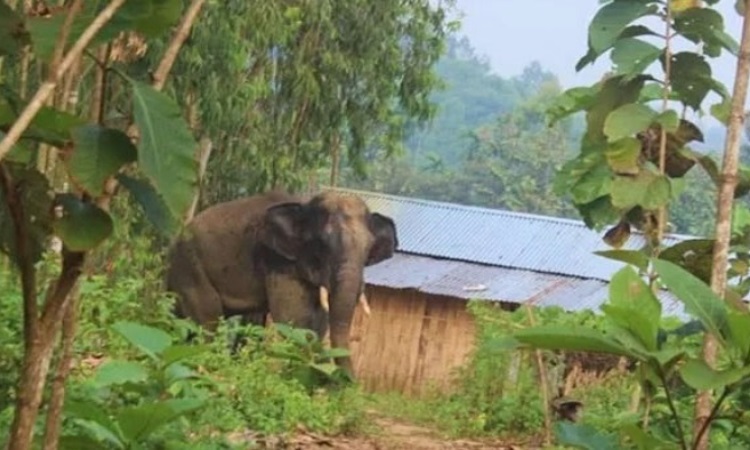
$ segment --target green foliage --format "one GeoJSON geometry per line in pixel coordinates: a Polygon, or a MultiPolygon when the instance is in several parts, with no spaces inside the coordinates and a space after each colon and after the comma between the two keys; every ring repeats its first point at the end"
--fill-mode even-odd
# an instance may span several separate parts
{"type": "MultiPolygon", "coordinates": [[[[516,442],[533,441],[543,433],[544,412],[538,371],[534,355],[518,349],[511,336],[526,331],[529,323],[528,312],[523,308],[509,313],[487,302],[469,302],[469,308],[477,324],[476,346],[467,363],[456,372],[454,386],[449,389],[437,389],[429,391],[420,398],[405,399],[397,394],[371,396],[371,400],[377,408],[389,414],[428,424],[452,437],[504,436],[516,442]]],[[[619,423],[630,419],[621,415],[620,411],[628,405],[631,391],[636,384],[633,376],[627,373],[616,373],[600,380],[574,389],[569,395],[584,404],[583,423],[589,427],[603,428],[614,433],[619,423]]],[[[571,330],[587,327],[599,330],[605,326],[601,318],[589,311],[568,312],[558,308],[533,309],[535,320],[540,326],[571,330]]],[[[563,383],[565,354],[560,352],[543,352],[543,359],[552,396],[556,395],[555,388],[563,383]]]]}
{"type": "Polygon", "coordinates": [[[138,126],[141,135],[140,140],[139,167],[152,182],[175,217],[181,218],[191,204],[196,183],[197,163],[194,156],[195,141],[187,125],[177,104],[168,96],[141,82],[131,80],[135,122],[138,126]]]}
{"type": "Polygon", "coordinates": [[[285,375],[296,380],[310,392],[316,388],[328,384],[342,384],[353,381],[345,370],[333,363],[333,358],[346,356],[350,355],[347,349],[327,348],[312,330],[298,329],[282,324],[273,325],[283,339],[279,342],[275,342],[268,350],[268,355],[286,362],[286,371],[285,375]]]}
{"type": "MultiPolygon", "coordinates": [[[[709,6],[693,6],[667,11],[663,2],[613,0],[604,2],[589,26],[589,51],[576,65],[577,70],[593,62],[610,50],[615,70],[594,86],[571,89],[559,97],[549,112],[552,123],[571,114],[585,112],[587,124],[579,155],[567,163],[557,179],[557,193],[571,196],[589,228],[615,225],[605,234],[608,244],[622,247],[633,225],[645,232],[649,245],[640,250],[599,252],[604,256],[637,266],[638,272],[628,265],[612,276],[608,302],[601,307],[606,326],[602,329],[580,327],[571,332],[540,326],[514,333],[514,338],[523,346],[552,350],[572,348],[627,356],[638,364],[638,381],[649,408],[638,412],[650,426],[640,428],[636,417],[619,422],[615,427],[560,424],[557,429],[558,442],[580,448],[688,448],[705,432],[713,443],[729,448],[745,446],[742,400],[750,374],[747,332],[750,314],[740,298],[749,292],[743,285],[748,273],[745,220],[742,213],[734,216],[727,301],[716,296],[706,283],[711,279],[713,239],[692,239],[662,250],[661,246],[657,211],[666,206],[680,222],[691,212],[703,210],[706,215],[699,229],[708,235],[712,209],[686,205],[685,197],[706,199],[707,182],[720,183],[717,165],[710,156],[694,154],[686,144],[703,138],[699,129],[667,107],[667,100],[681,104],[684,110],[702,111],[709,92],[717,93],[722,102],[710,108],[720,121],[726,119],[727,90],[713,78],[709,59],[719,56],[724,49],[736,55],[738,46],[723,30],[723,18],[709,6]],[[654,294],[665,288],[678,299],[693,322],[678,326],[662,324],[662,307],[654,294]],[[690,420],[694,399],[699,390],[714,389],[719,395],[704,427],[690,420]],[[711,333],[721,346],[717,367],[710,367],[696,350],[699,332],[711,333]],[[681,38],[704,46],[702,55],[688,51],[672,53],[664,46],[656,46],[636,36],[657,40],[667,39],[671,49],[681,38]],[[660,37],[638,21],[647,15],[661,19],[671,30],[660,37]],[[653,83],[658,77],[649,71],[660,60],[662,88],[653,83]],[[661,98],[665,103],[659,113],[650,104],[661,98]],[[700,177],[689,173],[696,164],[705,170],[700,177]],[[688,194],[675,202],[681,192],[688,194]],[[647,273],[650,284],[642,280],[647,273]]],[[[735,191],[735,198],[744,195],[747,190],[742,180],[735,191]]]]}
{"type": "Polygon", "coordinates": [[[205,349],[197,346],[189,347],[171,345],[171,336],[158,329],[131,322],[118,322],[113,327],[119,334],[149,358],[150,363],[112,359],[99,366],[92,378],[84,382],[78,396],[73,395],[66,407],[66,418],[71,424],[71,430],[61,440],[61,449],[75,449],[87,441],[118,448],[131,448],[144,445],[156,445],[153,439],[162,430],[182,417],[203,407],[208,398],[208,391],[200,389],[201,377],[185,363],[205,349]]]}
{"type": "MultiPolygon", "coordinates": [[[[606,2],[592,20],[589,30],[589,51],[576,66],[579,70],[609,51],[616,70],[594,86],[567,90],[549,111],[552,122],[584,110],[587,118],[587,130],[581,145],[581,153],[560,172],[557,192],[562,195],[572,194],[574,203],[588,225],[597,228],[608,225],[615,216],[640,228],[649,226],[627,217],[635,206],[652,212],[667,204],[677,192],[677,183],[691,168],[696,158],[682,160],[685,154],[692,154],[686,144],[693,140],[702,140],[702,136],[687,122],[678,126],[676,114],[667,110],[658,115],[649,104],[660,99],[660,94],[647,94],[656,87],[652,82],[658,78],[650,72],[657,58],[661,61],[663,78],[672,88],[669,98],[697,111],[711,90],[726,100],[727,90],[713,78],[706,57],[690,52],[672,53],[668,66],[664,60],[664,49],[634,37],[643,36],[653,39],[658,35],[636,21],[642,17],[661,15],[659,2],[630,2],[616,0],[606,2]],[[666,177],[657,170],[660,133],[662,125],[667,133],[666,177]],[[603,152],[608,158],[596,157],[603,152]]],[[[674,12],[672,39],[684,38],[712,47],[705,56],[716,57],[724,50],[736,53],[737,45],[723,30],[723,22],[719,14],[707,7],[674,12]],[[704,17],[710,25],[698,25],[697,17],[704,17]]],[[[675,216],[689,216],[673,207],[675,216]]]]}
{"type": "Polygon", "coordinates": [[[53,228],[55,235],[61,238],[67,248],[73,251],[80,252],[93,249],[110,236],[113,230],[112,218],[103,210],[96,205],[83,201],[73,194],[59,194],[56,200],[58,205],[62,207],[62,216],[53,222],[53,228]]]}
{"type": "Polygon", "coordinates": [[[575,212],[564,200],[548,195],[557,170],[569,155],[572,135],[568,121],[550,128],[546,126],[545,111],[551,99],[561,91],[555,77],[536,64],[530,65],[521,76],[508,80],[487,73],[468,43],[464,42],[437,65],[438,74],[445,79],[446,88],[434,96],[439,108],[432,126],[422,131],[415,130],[406,141],[408,155],[390,160],[375,151],[369,158],[371,165],[367,179],[361,180],[350,173],[345,181],[347,186],[427,199],[570,217],[575,212]],[[476,81],[468,84],[467,77],[476,81]]]}
{"type": "MultiPolygon", "coordinates": [[[[438,84],[432,68],[444,49],[444,36],[449,25],[447,14],[453,2],[437,5],[426,0],[395,1],[339,0],[279,2],[233,0],[226,2],[207,2],[173,69],[175,75],[170,81],[171,89],[185,93],[185,106],[195,108],[196,120],[203,134],[212,140],[214,149],[209,164],[202,198],[206,205],[275,187],[298,190],[308,182],[309,171],[331,167],[331,153],[338,150],[342,161],[359,172],[364,170],[364,151],[374,146],[384,148],[390,154],[399,150],[407,122],[423,123],[430,118],[433,108],[429,96],[438,84]]],[[[167,41],[163,40],[148,49],[147,60],[159,58],[167,41]]]]}
{"type": "Polygon", "coordinates": [[[137,150],[126,134],[119,130],[107,128],[97,125],[90,124],[79,127],[72,130],[72,135],[77,145],[76,150],[68,161],[71,173],[77,175],[75,181],[81,185],[85,190],[95,195],[102,194],[107,178],[117,173],[122,166],[136,161],[137,155],[137,150]]]}
{"type": "MultiPolygon", "coordinates": [[[[44,107],[34,118],[14,156],[15,160],[31,161],[42,143],[71,150],[63,158],[66,177],[73,181],[74,192],[54,197],[44,183],[48,174],[42,174],[30,164],[23,168],[17,163],[3,161],[5,183],[2,200],[3,208],[16,203],[24,211],[34,211],[33,223],[22,224],[25,229],[35,230],[25,237],[33,250],[31,259],[38,260],[47,237],[54,230],[71,251],[87,251],[99,244],[111,234],[112,220],[106,212],[95,207],[92,201],[102,195],[105,181],[137,159],[143,171],[158,192],[172,217],[181,217],[190,205],[197,174],[193,153],[195,142],[177,105],[171,97],[155,92],[151,87],[127,77],[132,84],[132,111],[142,136],[136,148],[122,130],[101,124],[87,123],[85,113],[75,114],[50,106],[44,107]],[[16,184],[25,186],[26,197],[11,198],[7,188],[16,184]],[[53,204],[62,208],[61,217],[56,218],[51,215],[53,204]]],[[[151,36],[159,35],[181,15],[182,2],[172,1],[130,2],[120,9],[91,46],[108,41],[124,30],[137,30],[151,36]]],[[[65,17],[65,10],[42,19],[37,17],[16,17],[18,33],[31,41],[35,58],[50,58],[65,17]]],[[[25,105],[17,85],[3,84],[0,93],[0,120],[4,126],[12,125],[25,105]]],[[[0,222],[0,250],[13,255],[18,244],[8,220],[13,217],[10,210],[4,210],[0,222]]],[[[69,38],[71,43],[100,10],[102,2],[86,2],[82,11],[76,18],[69,38]]],[[[155,202],[150,202],[143,207],[153,210],[155,202]]],[[[13,63],[9,69],[18,70],[13,63]]]]}
{"type": "MultiPolygon", "coordinates": [[[[230,448],[226,437],[233,433],[287,434],[302,427],[311,431],[335,434],[359,430],[364,421],[364,406],[362,394],[329,361],[330,357],[342,355],[340,351],[323,347],[318,339],[307,339],[311,332],[285,327],[271,329],[249,326],[243,328],[231,322],[222,323],[213,342],[206,342],[201,330],[192,323],[176,319],[172,311],[173,300],[163,292],[161,273],[163,260],[147,237],[132,235],[133,229],[118,221],[114,238],[105,242],[92,256],[105,270],[82,281],[79,331],[75,344],[73,372],[67,384],[68,397],[61,448],[121,448],[138,443],[151,448],[230,448]],[[238,333],[246,337],[246,344],[235,355],[228,344],[238,333]],[[198,333],[197,342],[185,343],[189,330],[198,333]],[[154,421],[143,421],[144,415],[153,416],[154,421]]],[[[13,312],[0,317],[0,370],[0,391],[10,394],[0,396],[0,427],[5,430],[10,423],[23,343],[20,310],[11,307],[20,301],[20,285],[0,268],[0,307],[13,312]]],[[[127,209],[126,198],[120,198],[112,208],[124,216],[127,209]]],[[[44,264],[54,267],[57,262],[44,260],[44,264]]]]}

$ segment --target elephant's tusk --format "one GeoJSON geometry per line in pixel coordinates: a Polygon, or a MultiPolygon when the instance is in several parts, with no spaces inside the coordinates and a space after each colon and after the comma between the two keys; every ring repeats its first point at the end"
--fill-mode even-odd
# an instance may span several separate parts
{"type": "Polygon", "coordinates": [[[329,294],[328,289],[324,286],[320,286],[319,291],[319,299],[321,307],[327,312],[329,312],[329,294]]]}
{"type": "Polygon", "coordinates": [[[371,311],[366,296],[364,292],[362,292],[359,296],[358,300],[361,304],[366,315],[370,317],[371,311]]]}

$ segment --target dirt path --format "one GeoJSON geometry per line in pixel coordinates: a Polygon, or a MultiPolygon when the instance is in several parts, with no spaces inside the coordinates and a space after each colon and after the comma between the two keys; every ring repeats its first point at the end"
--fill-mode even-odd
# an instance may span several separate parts
{"type": "Polygon", "coordinates": [[[428,428],[407,423],[401,420],[371,414],[372,423],[378,431],[369,436],[357,437],[327,437],[304,432],[300,432],[291,438],[284,441],[268,438],[259,441],[264,449],[305,450],[332,449],[337,450],[349,449],[354,450],[445,450],[449,449],[466,450],[488,450],[492,449],[503,450],[530,449],[529,448],[506,443],[463,439],[457,440],[447,440],[439,436],[437,432],[428,428]]]}

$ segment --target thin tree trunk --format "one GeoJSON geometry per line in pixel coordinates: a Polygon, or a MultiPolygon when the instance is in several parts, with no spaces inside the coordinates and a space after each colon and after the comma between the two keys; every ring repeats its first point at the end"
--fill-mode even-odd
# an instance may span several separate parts
{"type": "Polygon", "coordinates": [[[340,155],[340,140],[339,135],[337,132],[333,137],[331,145],[331,164],[330,185],[335,188],[337,185],[339,175],[340,155]]]}
{"type": "MultiPolygon", "coordinates": [[[[545,445],[549,445],[552,439],[552,422],[550,414],[550,403],[547,371],[543,361],[541,349],[537,349],[534,351],[535,355],[535,360],[539,376],[539,385],[541,390],[544,416],[544,424],[545,430],[544,439],[545,445]]],[[[535,327],[535,320],[531,305],[526,303],[526,308],[530,326],[535,327]]]]}
{"type": "Polygon", "coordinates": [[[97,52],[97,63],[95,69],[95,77],[93,91],[89,113],[91,119],[94,123],[101,124],[103,120],[107,82],[107,67],[109,63],[109,59],[111,48],[111,44],[101,45],[97,52]]]}
{"type": "MultiPolygon", "coordinates": [[[[727,263],[731,230],[731,219],[734,195],[737,179],[741,135],[743,130],[744,112],[750,74],[750,7],[746,6],[744,15],[741,41],[733,91],[725,149],[723,157],[721,181],[717,203],[716,230],[716,240],[713,251],[711,288],[721,299],[725,295],[727,279],[727,263]]],[[[711,391],[699,392],[695,407],[694,428],[696,432],[694,448],[698,450],[704,450],[708,448],[709,433],[705,432],[711,409],[711,391]]],[[[717,344],[714,336],[706,333],[703,345],[703,356],[709,366],[714,367],[716,360],[717,344]]]]}
{"type": "Polygon", "coordinates": [[[198,187],[196,191],[191,205],[184,219],[185,224],[189,223],[193,218],[196,212],[198,204],[200,199],[201,189],[208,161],[213,148],[212,142],[209,138],[205,137],[200,140],[196,157],[199,162],[198,187]]]}
{"type": "Polygon", "coordinates": [[[191,28],[205,1],[206,0],[193,0],[187,9],[169,45],[166,50],[164,55],[153,75],[153,87],[160,91],[163,87],[169,73],[176,59],[180,49],[190,33],[191,28]]]}
{"type": "Polygon", "coordinates": [[[77,328],[77,316],[79,296],[79,285],[77,284],[71,293],[70,298],[64,312],[61,337],[61,355],[55,373],[47,409],[43,448],[45,450],[58,450],[65,394],[65,385],[70,372],[73,353],[73,343],[77,328]]]}
{"type": "Polygon", "coordinates": [[[42,396],[56,337],[68,303],[70,291],[75,287],[80,275],[84,259],[84,253],[71,253],[64,250],[62,271],[56,283],[50,284],[42,315],[37,322],[34,340],[25,353],[20,379],[16,409],[8,446],[8,450],[27,450],[31,447],[35,422],[41,404],[42,396]]]}

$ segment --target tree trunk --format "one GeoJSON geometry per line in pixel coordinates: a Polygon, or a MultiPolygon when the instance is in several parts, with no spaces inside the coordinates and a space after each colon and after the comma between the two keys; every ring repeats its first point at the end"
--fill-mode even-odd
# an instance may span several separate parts
{"type": "Polygon", "coordinates": [[[330,183],[331,187],[336,187],[338,181],[340,161],[340,141],[338,133],[333,136],[331,147],[331,170],[330,183]]]}
{"type": "MultiPolygon", "coordinates": [[[[741,135],[743,130],[744,110],[750,74],[750,6],[746,6],[743,21],[742,35],[733,91],[729,121],[722,166],[721,184],[719,188],[716,222],[716,240],[713,252],[711,288],[719,297],[724,298],[727,280],[727,264],[731,231],[731,221],[734,193],[737,182],[741,135]]],[[[700,392],[696,401],[694,418],[695,442],[694,449],[703,450],[708,448],[708,430],[711,411],[711,391],[700,392]]],[[[717,346],[715,337],[706,332],[703,345],[703,356],[708,365],[714,367],[716,360],[717,346]]]]}
{"type": "Polygon", "coordinates": [[[84,259],[84,253],[71,253],[64,250],[63,257],[63,268],[58,280],[49,287],[47,298],[44,305],[44,310],[40,318],[34,318],[36,332],[31,343],[26,349],[19,383],[17,404],[8,446],[8,450],[26,450],[31,448],[35,423],[41,403],[44,387],[57,334],[65,311],[68,305],[70,292],[75,286],[80,275],[84,259]]]}
{"type": "Polygon", "coordinates": [[[57,450],[59,442],[65,394],[65,386],[71,367],[73,352],[73,343],[77,328],[77,312],[79,296],[79,285],[76,285],[65,308],[62,326],[60,356],[52,385],[52,389],[47,409],[43,448],[45,450],[57,450]]]}
{"type": "Polygon", "coordinates": [[[199,162],[198,187],[196,191],[191,205],[184,219],[185,224],[189,223],[193,218],[196,212],[198,204],[200,199],[201,189],[207,166],[213,147],[212,141],[209,138],[205,137],[200,140],[196,157],[199,162]]]}

